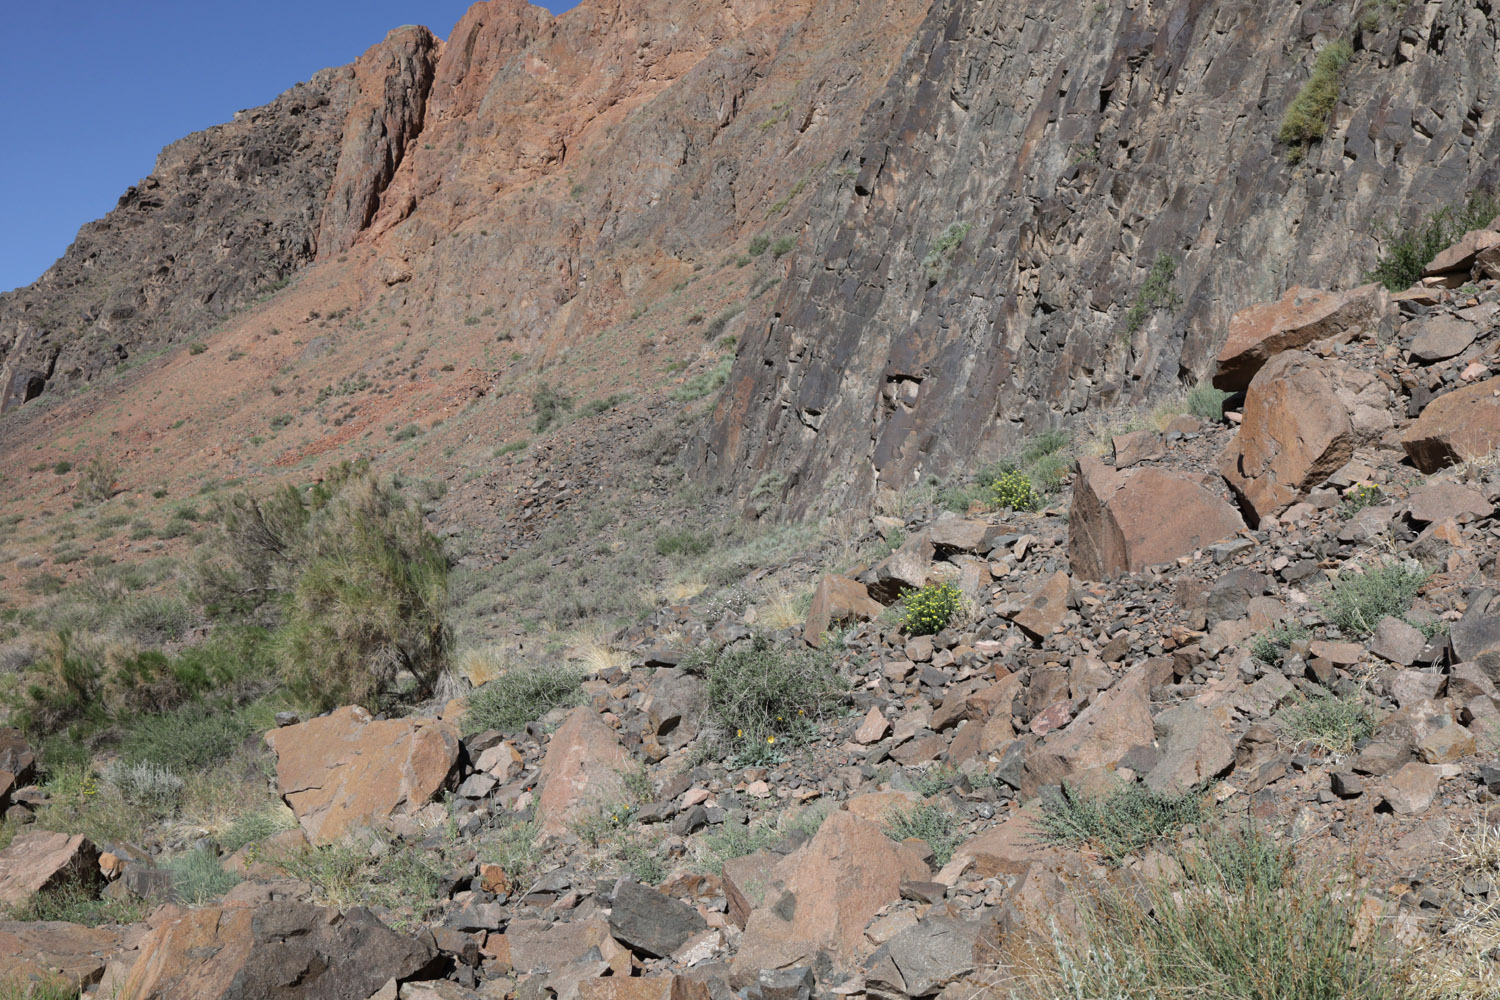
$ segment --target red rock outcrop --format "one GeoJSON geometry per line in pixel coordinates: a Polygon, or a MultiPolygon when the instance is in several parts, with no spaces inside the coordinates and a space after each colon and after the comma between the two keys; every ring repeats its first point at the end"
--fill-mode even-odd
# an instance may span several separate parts
{"type": "Polygon", "coordinates": [[[1070,515],[1069,562],[1073,575],[1090,581],[1156,564],[1169,562],[1196,549],[1229,538],[1244,528],[1244,521],[1231,505],[1205,488],[1203,479],[1148,466],[1119,472],[1092,458],[1084,458],[1074,485],[1070,515]]]}
{"type": "Polygon", "coordinates": [[[308,840],[315,844],[332,843],[351,830],[377,825],[394,815],[409,814],[428,803],[451,782],[460,751],[456,727],[440,720],[408,718],[377,721],[363,708],[345,707],[325,716],[269,732],[265,739],[277,756],[277,780],[280,793],[295,813],[308,840]]]}
{"type": "Polygon", "coordinates": [[[1391,424],[1385,408],[1388,389],[1373,375],[1332,359],[1321,359],[1299,351],[1277,355],[1258,372],[1247,391],[1241,427],[1222,458],[1221,473],[1257,520],[1289,506],[1350,461],[1357,444],[1377,436],[1391,424]]]}
{"type": "Polygon", "coordinates": [[[1428,403],[1419,416],[1402,434],[1401,445],[1413,462],[1423,473],[1432,473],[1447,466],[1485,456],[1500,445],[1500,379],[1493,379],[1445,393],[1428,403]]]}

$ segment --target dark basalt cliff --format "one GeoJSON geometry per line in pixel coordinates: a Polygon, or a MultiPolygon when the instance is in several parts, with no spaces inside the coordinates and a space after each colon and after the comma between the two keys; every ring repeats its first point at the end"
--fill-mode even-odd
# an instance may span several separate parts
{"type": "Polygon", "coordinates": [[[827,508],[969,465],[991,444],[1204,374],[1234,310],[1278,295],[1288,284],[1355,285],[1377,257],[1376,223],[1413,217],[1500,177],[1500,51],[1491,3],[1463,0],[1365,5],[1187,0],[1106,4],[937,0],[845,161],[847,181],[809,210],[814,248],[798,257],[767,325],[747,335],[699,456],[701,466],[742,489],[776,472],[797,508],[827,508]],[[1349,38],[1354,49],[1328,135],[1294,166],[1276,140],[1278,126],[1322,45],[1349,38]],[[1173,257],[1178,308],[1151,312],[1133,333],[1125,316],[1155,259],[1173,257]],[[954,223],[971,228],[949,258],[933,249],[954,223]]]}

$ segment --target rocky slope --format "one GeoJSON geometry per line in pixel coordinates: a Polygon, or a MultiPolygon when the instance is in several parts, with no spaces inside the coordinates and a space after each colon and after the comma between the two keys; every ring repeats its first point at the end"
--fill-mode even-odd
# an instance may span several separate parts
{"type": "MultiPolygon", "coordinates": [[[[93,843],[68,831],[24,831],[0,852],[0,898],[13,904],[61,890],[155,906],[146,924],[100,927],[12,921],[0,926],[0,972],[65,978],[99,996],[480,998],[945,997],[1062,996],[1069,934],[1106,934],[1109,885],[1192,896],[1193,858],[1228,829],[1288,852],[1269,892],[1286,899],[1312,884],[1343,950],[1403,998],[1494,996],[1494,821],[1500,722],[1500,604],[1494,582],[1500,434],[1500,231],[1491,228],[1443,257],[1432,280],[1461,290],[1300,292],[1236,317],[1237,339],[1214,363],[1224,377],[1250,377],[1242,406],[1219,418],[1167,413],[1079,452],[1070,490],[1031,512],[986,508],[865,521],[890,554],[819,582],[804,624],[754,639],[750,615],[722,596],[668,608],[612,636],[623,661],[588,670],[576,695],[530,719],[488,728],[485,690],[411,718],[381,719],[354,705],[308,720],[285,714],[264,738],[273,764],[264,777],[293,820],[219,856],[218,834],[186,835],[243,882],[208,899],[158,857],[182,834],[167,826],[139,842],[93,843]],[[1120,841],[1109,823],[1072,833],[1055,822],[1068,806],[1125,794],[1189,809],[1138,842],[1120,841]],[[781,714],[724,728],[724,672],[737,650],[765,668],[802,670],[795,685],[771,693],[781,714]],[[957,616],[926,630],[885,610],[900,595],[939,584],[964,597],[957,616]],[[829,647],[827,661],[799,659],[808,645],[829,647]],[[818,687],[830,667],[844,684],[818,687]]],[[[0,730],[0,777],[10,825],[56,816],[24,740],[0,730]]]]}

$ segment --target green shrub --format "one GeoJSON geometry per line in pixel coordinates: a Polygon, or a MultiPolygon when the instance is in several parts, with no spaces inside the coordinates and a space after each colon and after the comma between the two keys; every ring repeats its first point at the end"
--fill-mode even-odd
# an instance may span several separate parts
{"type": "Polygon", "coordinates": [[[759,234],[751,239],[747,251],[750,256],[757,257],[764,253],[770,245],[770,238],[763,234],[759,234]]]}
{"type": "Polygon", "coordinates": [[[585,417],[596,416],[613,409],[620,404],[631,399],[628,393],[616,393],[609,396],[588,401],[579,408],[579,414],[585,417]]]}
{"type": "Polygon", "coordinates": [[[1038,509],[1043,502],[1034,487],[1031,478],[1018,470],[1001,473],[990,486],[992,503],[998,508],[1019,511],[1029,511],[1038,509]]]}
{"type": "Polygon", "coordinates": [[[1377,229],[1385,248],[1375,267],[1365,275],[1365,280],[1380,282],[1391,291],[1402,291],[1419,281],[1425,268],[1441,252],[1457,241],[1465,232],[1485,227],[1500,214],[1500,196],[1476,191],[1465,202],[1452,204],[1439,208],[1411,227],[1400,231],[1388,226],[1377,229]]]}
{"type": "Polygon", "coordinates": [[[697,533],[685,528],[666,532],[657,536],[655,547],[657,554],[663,556],[698,556],[707,553],[713,546],[712,536],[705,533],[697,533]]]}
{"type": "Polygon", "coordinates": [[[757,823],[748,825],[726,823],[704,835],[698,845],[697,868],[716,875],[722,874],[723,865],[726,861],[772,848],[794,833],[800,833],[810,838],[816,834],[830,812],[826,806],[814,806],[794,815],[785,811],[777,812],[757,823]]]}
{"type": "Polygon", "coordinates": [[[1293,642],[1308,638],[1309,633],[1305,626],[1294,622],[1276,628],[1254,640],[1251,646],[1251,654],[1253,658],[1271,666],[1279,665],[1284,655],[1293,642]]]}
{"type": "Polygon", "coordinates": [[[933,804],[919,804],[908,810],[894,809],[886,815],[888,837],[898,842],[910,838],[922,839],[933,852],[935,864],[939,867],[948,864],[959,841],[957,817],[947,809],[933,804]]]}
{"type": "Polygon", "coordinates": [[[101,503],[110,499],[114,494],[114,484],[119,474],[119,467],[101,455],[95,455],[85,465],[81,471],[77,485],[77,491],[81,499],[91,503],[101,503]]]}
{"type": "Polygon", "coordinates": [[[1374,714],[1364,697],[1357,693],[1339,697],[1330,693],[1320,693],[1314,697],[1286,710],[1280,720],[1281,730],[1288,739],[1296,743],[1310,742],[1332,754],[1345,755],[1351,753],[1358,742],[1372,735],[1375,728],[1374,714]]]}
{"type": "Polygon", "coordinates": [[[703,341],[712,341],[719,337],[727,327],[728,323],[744,311],[744,305],[736,304],[725,310],[704,326],[703,341]]]}
{"type": "Polygon", "coordinates": [[[180,804],[185,782],[168,767],[149,763],[129,764],[117,761],[107,766],[101,774],[102,780],[117,791],[125,802],[158,819],[169,817],[176,812],[180,804]]]}
{"type": "Polygon", "coordinates": [[[1288,107],[1278,131],[1278,140],[1288,146],[1288,159],[1294,163],[1302,159],[1309,144],[1321,140],[1326,133],[1329,119],[1339,99],[1342,73],[1353,57],[1353,49],[1348,41],[1339,40],[1324,47],[1318,54],[1309,78],[1288,107]]]}
{"type": "Polygon", "coordinates": [[[701,650],[684,664],[687,669],[704,675],[709,718],[717,732],[717,742],[742,754],[763,754],[806,736],[815,723],[831,714],[843,697],[848,685],[838,674],[828,653],[798,645],[779,645],[761,633],[727,648],[701,650]]]}
{"type": "MultiPolygon", "coordinates": [[[[415,910],[418,919],[433,907],[441,880],[447,873],[442,855],[415,844],[401,842],[385,845],[374,851],[359,843],[344,842],[308,851],[294,852],[269,860],[283,874],[309,883],[322,903],[342,909],[361,906],[391,910],[415,910]]],[[[406,925],[400,920],[387,920],[394,928],[401,929],[406,925]]]]}
{"type": "Polygon", "coordinates": [[[1201,384],[1188,391],[1187,407],[1190,414],[1207,423],[1222,423],[1224,419],[1224,403],[1234,394],[1217,388],[1209,384],[1201,384]]]}
{"type": "Polygon", "coordinates": [[[671,399],[677,402],[691,402],[704,397],[715,391],[725,383],[733,364],[733,357],[725,357],[714,368],[693,377],[669,394],[671,399]]]}
{"type": "Polygon", "coordinates": [[[53,464],[52,471],[57,475],[64,475],[71,471],[73,467],[73,463],[66,460],[61,460],[53,464]]]}
{"type": "Polygon", "coordinates": [[[268,808],[241,815],[235,819],[231,826],[216,838],[219,848],[227,854],[231,854],[251,844],[257,843],[282,832],[294,829],[297,825],[292,813],[284,808],[268,808]]]}
{"type": "MultiPolygon", "coordinates": [[[[28,922],[46,922],[57,921],[93,927],[104,925],[123,925],[145,920],[148,903],[124,898],[102,898],[74,878],[34,895],[20,905],[7,908],[6,919],[28,922]]],[[[13,995],[18,1000],[40,1000],[55,995],[40,991],[33,993],[23,991],[13,995]]],[[[78,990],[55,994],[73,1000],[78,996],[78,990]]],[[[11,996],[0,985],[0,1000],[10,1000],[11,996]]]]}
{"type": "Polygon", "coordinates": [[[206,352],[208,346],[204,343],[199,341],[189,342],[188,349],[189,354],[195,356],[206,352]]]}
{"type": "Polygon", "coordinates": [[[1110,865],[1119,865],[1123,859],[1184,826],[1201,822],[1206,817],[1201,792],[1195,789],[1179,794],[1160,794],[1139,783],[1129,784],[1103,798],[1076,792],[1065,783],[1059,793],[1043,798],[1038,826],[1041,836],[1047,841],[1072,847],[1092,846],[1110,865]]]}
{"type": "Polygon", "coordinates": [[[1162,251],[1156,256],[1145,280],[1136,295],[1124,318],[1127,334],[1133,335],[1141,329],[1152,312],[1164,309],[1170,312],[1181,306],[1181,296],[1171,287],[1177,265],[1176,258],[1162,251]]]}
{"type": "Polygon", "coordinates": [[[206,711],[204,706],[195,703],[160,715],[149,714],[139,717],[126,731],[121,747],[124,760],[146,766],[172,767],[184,773],[206,770],[229,759],[247,738],[255,734],[255,728],[243,713],[229,710],[206,711]]]}
{"type": "Polygon", "coordinates": [[[446,619],[448,563],[439,540],[426,529],[421,510],[402,497],[393,483],[378,481],[364,461],[330,468],[321,483],[304,492],[289,486],[260,499],[238,494],[218,506],[220,533],[214,559],[199,563],[195,591],[213,613],[272,608],[283,622],[271,636],[271,650],[289,686],[319,706],[385,701],[403,684],[419,694],[430,690],[445,663],[448,643],[446,619]]]}
{"type": "Polygon", "coordinates": [[[571,398],[558,392],[548,385],[542,385],[533,391],[531,399],[532,413],[536,416],[532,427],[536,433],[542,433],[561,421],[564,415],[572,411],[573,403],[571,398]]]}
{"type": "Polygon", "coordinates": [[[1384,498],[1383,492],[1378,485],[1370,484],[1362,484],[1356,486],[1345,494],[1340,504],[1339,513],[1344,520],[1352,519],[1358,512],[1381,502],[1384,498]]]}
{"type": "Polygon", "coordinates": [[[179,902],[193,906],[201,906],[221,896],[241,881],[238,875],[224,871],[214,851],[207,847],[197,847],[171,859],[166,866],[172,874],[174,892],[179,902]]]}
{"type": "Polygon", "coordinates": [[[770,250],[773,258],[778,259],[791,251],[796,246],[796,238],[789,235],[778,239],[771,245],[770,250]]]}
{"type": "Polygon", "coordinates": [[[944,582],[909,591],[902,598],[905,611],[902,627],[911,635],[929,635],[941,632],[964,608],[963,594],[951,584],[944,582]]]}
{"type": "Polygon", "coordinates": [[[1331,873],[1290,870],[1288,853],[1253,832],[1244,836],[1243,847],[1219,837],[1200,851],[1175,850],[1182,878],[1145,874],[1128,887],[1103,884],[1092,897],[1079,899],[1082,934],[1065,934],[1054,928],[1050,960],[1029,975],[1025,996],[1037,998],[1076,997],[1145,1000],[1172,997],[1208,997],[1223,1000],[1415,1000],[1415,993],[1406,985],[1389,939],[1377,928],[1377,938],[1355,946],[1356,914],[1363,895],[1340,887],[1331,873]]]}
{"type": "Polygon", "coordinates": [[[556,707],[577,704],[581,696],[582,671],[565,664],[516,666],[506,674],[480,687],[470,696],[467,710],[464,716],[464,729],[470,734],[492,729],[508,732],[518,731],[556,707]]]}
{"type": "Polygon", "coordinates": [[[929,284],[933,284],[942,277],[947,268],[949,259],[962,243],[972,228],[972,224],[967,222],[953,222],[943,231],[934,242],[920,264],[925,274],[929,284]]]}
{"type": "Polygon", "coordinates": [[[1429,576],[1420,567],[1410,563],[1390,562],[1361,573],[1346,572],[1341,575],[1325,596],[1323,609],[1326,619],[1348,637],[1367,638],[1385,616],[1402,617],[1409,611],[1416,595],[1429,576]]]}

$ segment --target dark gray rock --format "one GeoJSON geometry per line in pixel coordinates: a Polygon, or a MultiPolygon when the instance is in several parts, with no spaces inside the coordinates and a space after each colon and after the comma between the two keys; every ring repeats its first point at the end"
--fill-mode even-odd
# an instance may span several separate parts
{"type": "Polygon", "coordinates": [[[695,933],[706,928],[706,922],[693,907],[634,881],[623,881],[617,884],[609,917],[609,926],[614,937],[634,951],[652,957],[666,957],[682,945],[695,933]]]}

